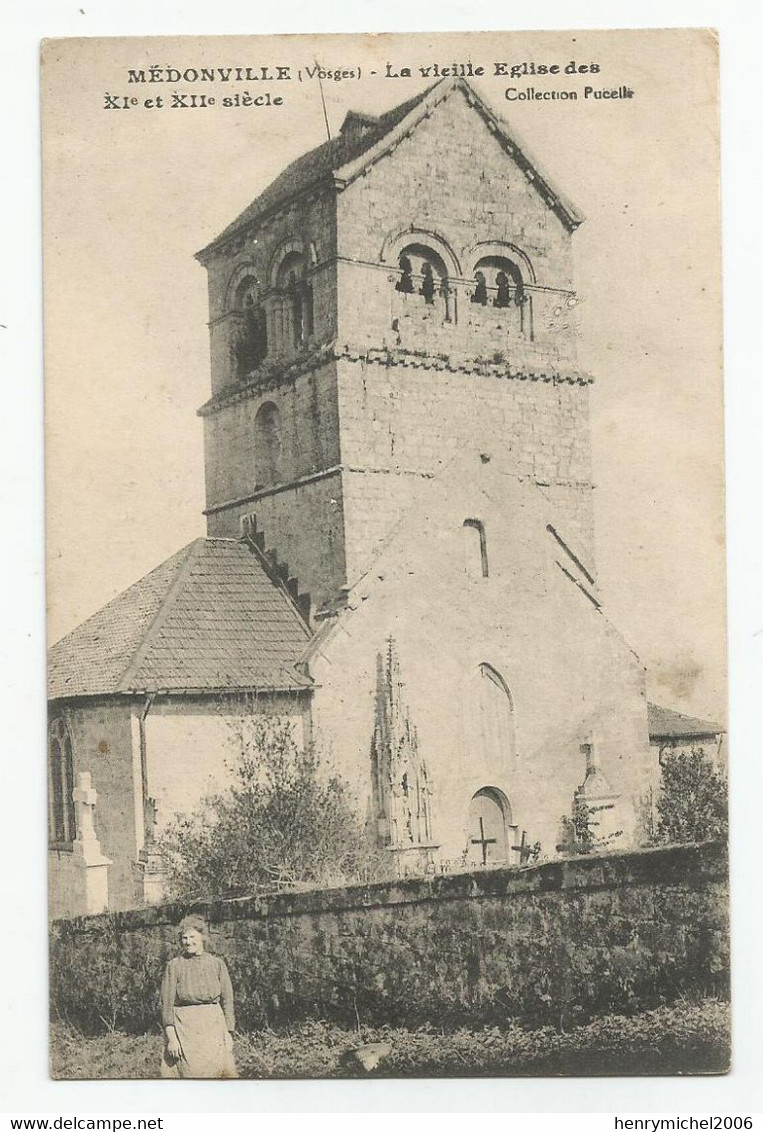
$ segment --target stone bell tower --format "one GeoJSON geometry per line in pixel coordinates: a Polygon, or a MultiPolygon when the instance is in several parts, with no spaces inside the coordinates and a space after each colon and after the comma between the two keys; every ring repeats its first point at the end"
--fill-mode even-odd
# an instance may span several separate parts
{"type": "Polygon", "coordinates": [[[581,219],[522,152],[507,127],[465,80],[445,80],[379,118],[350,112],[338,137],[297,159],[199,257],[209,277],[212,397],[200,411],[205,423],[207,514],[209,536],[239,536],[243,523],[301,593],[309,592],[313,618],[336,608],[402,514],[425,500],[428,483],[465,450],[498,443],[517,476],[536,482],[553,502],[568,539],[592,571],[593,535],[588,422],[588,379],[576,366],[577,309],[571,269],[571,237],[581,219]]]}

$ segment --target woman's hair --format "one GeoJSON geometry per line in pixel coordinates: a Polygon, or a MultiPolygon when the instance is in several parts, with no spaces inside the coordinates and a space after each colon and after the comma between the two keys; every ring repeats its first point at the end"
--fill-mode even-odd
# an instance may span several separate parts
{"type": "Polygon", "coordinates": [[[206,922],[202,916],[197,914],[190,914],[183,918],[176,928],[180,937],[185,931],[192,930],[199,932],[205,939],[208,938],[208,930],[206,922]]]}

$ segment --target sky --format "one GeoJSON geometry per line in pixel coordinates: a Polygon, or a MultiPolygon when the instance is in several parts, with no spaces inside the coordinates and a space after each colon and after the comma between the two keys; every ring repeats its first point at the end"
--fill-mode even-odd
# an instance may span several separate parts
{"type": "MultiPolygon", "coordinates": [[[[53,641],[204,530],[202,430],[194,411],[209,395],[205,272],[192,257],[260,192],[289,161],[326,137],[319,91],[314,81],[260,84],[285,99],[282,107],[104,110],[105,95],[153,97],[179,88],[170,83],[141,87],[127,83],[127,68],[286,65],[361,70],[361,78],[324,82],[328,120],[334,133],[351,107],[379,114],[422,90],[432,77],[385,78],[385,70],[469,61],[487,71],[473,83],[586,219],[574,238],[576,279],[584,316],[579,361],[596,379],[592,400],[597,556],[606,612],[647,666],[650,698],[706,718],[725,720],[725,612],[716,45],[712,32],[465,33],[454,36],[172,40],[79,40],[48,44],[43,67],[46,430],[49,635],[53,641]],[[510,79],[493,75],[495,62],[571,63],[600,69],[598,73],[510,79]],[[579,101],[506,101],[508,86],[577,89],[579,101]],[[582,99],[585,84],[608,89],[631,88],[633,99],[582,99]]],[[[220,94],[207,84],[182,89],[220,94]]]]}

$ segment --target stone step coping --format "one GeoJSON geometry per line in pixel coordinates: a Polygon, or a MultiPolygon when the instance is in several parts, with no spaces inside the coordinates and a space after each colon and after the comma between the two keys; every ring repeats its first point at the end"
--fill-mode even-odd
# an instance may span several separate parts
{"type": "Polygon", "coordinates": [[[173,903],[127,911],[55,920],[51,926],[52,935],[61,939],[111,930],[126,932],[148,927],[174,926],[192,910],[204,915],[212,927],[227,922],[359,910],[459,899],[488,899],[525,895],[543,896],[550,893],[614,889],[643,885],[701,889],[711,883],[725,883],[728,873],[727,844],[718,841],[565,858],[524,866],[482,868],[463,872],[333,888],[315,888],[186,904],[173,903]]]}

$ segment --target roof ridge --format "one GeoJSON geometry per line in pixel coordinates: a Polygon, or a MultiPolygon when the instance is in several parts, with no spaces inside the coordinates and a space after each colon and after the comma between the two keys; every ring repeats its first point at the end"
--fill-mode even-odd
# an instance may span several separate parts
{"type": "Polygon", "coordinates": [[[200,544],[205,544],[205,539],[201,536],[191,542],[186,549],[186,557],[180,564],[175,577],[169,585],[156,613],[143,633],[142,640],[117,682],[116,692],[128,692],[132,690],[129,686],[129,682],[139,669],[147,653],[157,629],[164,621],[181,586],[188,576],[190,565],[196,557],[200,544]]]}
{"type": "MultiPolygon", "coordinates": [[[[388,153],[395,146],[398,134],[406,135],[420,124],[452,92],[461,91],[470,106],[474,107],[482,117],[491,133],[501,135],[511,159],[521,167],[532,170],[532,177],[528,178],[547,206],[555,212],[570,231],[579,226],[584,218],[550,180],[525,144],[502,117],[498,115],[469,81],[463,75],[442,78],[424,90],[421,95],[401,104],[388,113],[392,120],[390,125],[375,141],[334,169],[334,175],[341,181],[341,171],[346,168],[349,172],[343,187],[364,173],[369,164],[374,164],[388,153]],[[394,114],[407,106],[407,110],[395,121],[394,114]],[[419,116],[413,121],[408,120],[418,112],[419,116]]],[[[384,122],[385,114],[379,121],[384,122]]]]}
{"type": "Polygon", "coordinates": [[[524,142],[464,76],[442,77],[414,95],[379,115],[375,118],[365,112],[349,109],[347,115],[356,115],[369,123],[367,134],[354,139],[343,133],[308,149],[286,164],[272,181],[265,185],[241,212],[196,254],[203,264],[210,253],[232,240],[241,239],[250,226],[261,222],[265,216],[282,211],[292,201],[306,193],[312,193],[320,186],[340,189],[385,155],[394,144],[398,133],[414,129],[453,91],[459,90],[483,119],[487,128],[501,139],[509,155],[526,174],[548,207],[553,210],[571,232],[582,222],[583,217],[549,179],[524,142]],[[343,184],[341,170],[349,170],[350,174],[343,184]],[[420,116],[411,121],[418,111],[420,116]]]}

